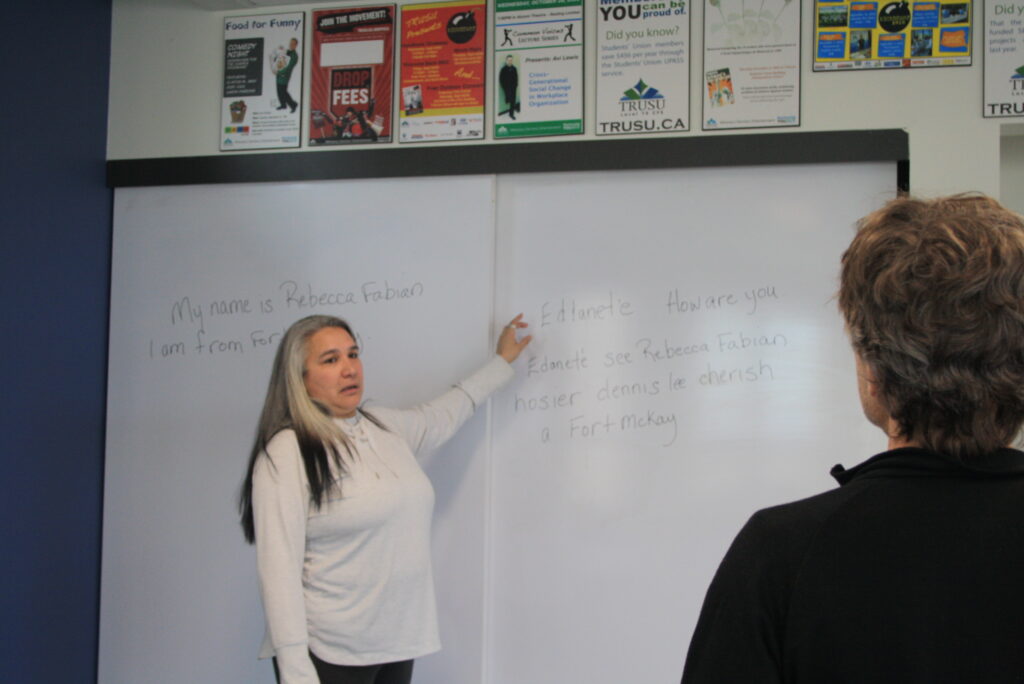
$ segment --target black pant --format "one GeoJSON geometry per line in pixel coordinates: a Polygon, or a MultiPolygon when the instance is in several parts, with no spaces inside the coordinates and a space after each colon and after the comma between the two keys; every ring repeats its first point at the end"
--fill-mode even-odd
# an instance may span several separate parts
{"type": "Polygon", "coordinates": [[[288,92],[288,84],[277,83],[277,89],[278,99],[281,107],[287,106],[294,109],[298,106],[298,103],[292,98],[288,92]]]}
{"type": "MultiPolygon", "coordinates": [[[[382,664],[363,666],[355,666],[337,665],[325,662],[310,651],[311,659],[316,669],[321,684],[411,684],[414,660],[409,660],[382,664]]],[[[276,679],[280,683],[280,678],[275,657],[273,661],[276,679]]]]}
{"type": "Polygon", "coordinates": [[[508,112],[512,118],[515,118],[515,111],[517,110],[516,101],[516,95],[517,87],[513,85],[511,88],[505,87],[503,90],[508,107],[508,112]]]}

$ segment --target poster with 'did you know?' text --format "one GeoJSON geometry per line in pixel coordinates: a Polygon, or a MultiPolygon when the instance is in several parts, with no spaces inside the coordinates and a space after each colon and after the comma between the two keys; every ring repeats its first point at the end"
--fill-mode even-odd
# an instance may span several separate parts
{"type": "Polygon", "coordinates": [[[1024,3],[988,0],[985,5],[984,113],[984,117],[1024,117],[1024,3]]]}
{"type": "Polygon", "coordinates": [[[599,0],[597,19],[597,135],[611,135],[683,131],[688,130],[690,23],[689,0],[665,0],[661,2],[599,0]]]}

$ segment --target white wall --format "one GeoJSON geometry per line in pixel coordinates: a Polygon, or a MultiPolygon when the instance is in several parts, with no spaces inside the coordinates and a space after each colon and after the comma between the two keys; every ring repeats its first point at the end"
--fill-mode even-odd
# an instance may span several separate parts
{"type": "MultiPolygon", "coordinates": [[[[973,66],[869,72],[811,73],[814,0],[802,0],[802,126],[778,131],[760,129],[744,133],[900,128],[909,131],[912,192],[929,195],[976,190],[1000,196],[1000,130],[1007,120],[982,118],[983,40],[978,30],[974,30],[973,66]]],[[[113,0],[113,11],[108,156],[110,160],[217,155],[223,40],[220,16],[272,12],[283,7],[249,8],[240,0],[236,12],[214,12],[198,7],[188,0],[113,0]]],[[[724,135],[731,132],[701,132],[700,125],[703,4],[696,2],[692,15],[691,131],[680,136],[724,135]]],[[[593,139],[596,2],[586,2],[587,54],[585,116],[587,134],[576,139],[593,139]]],[[[308,11],[329,6],[356,6],[368,3],[345,1],[288,5],[282,9],[308,11]]],[[[976,27],[982,17],[980,0],[976,4],[976,27]]],[[[492,101],[493,83],[488,82],[488,102],[492,101]]],[[[495,144],[491,139],[474,144],[495,144]]],[[[313,155],[321,151],[302,148],[313,155]]]]}
{"type": "Polygon", "coordinates": [[[1002,130],[1000,153],[1001,166],[1000,171],[1000,199],[1009,208],[1016,212],[1024,214],[1024,124],[1017,123],[1003,125],[1002,130]]]}

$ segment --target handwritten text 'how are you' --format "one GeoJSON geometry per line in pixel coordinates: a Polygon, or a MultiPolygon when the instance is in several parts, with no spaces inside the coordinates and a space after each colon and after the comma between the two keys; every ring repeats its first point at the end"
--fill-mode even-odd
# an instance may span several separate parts
{"type": "Polygon", "coordinates": [[[148,340],[148,357],[154,359],[201,357],[228,354],[239,355],[249,351],[275,348],[285,330],[259,325],[258,320],[287,314],[287,326],[299,315],[345,313],[337,310],[364,306],[387,305],[419,299],[426,295],[427,289],[422,282],[413,280],[400,282],[383,279],[364,281],[356,287],[316,287],[312,283],[289,280],[283,281],[269,297],[264,294],[217,298],[205,298],[187,295],[171,300],[167,310],[171,332],[161,341],[152,336],[148,340]]]}
{"type": "MultiPolygon", "coordinates": [[[[641,309],[631,301],[616,295],[614,291],[609,291],[605,297],[584,300],[569,296],[542,302],[538,325],[542,328],[557,324],[570,324],[630,318],[641,309]]],[[[758,307],[765,301],[780,299],[775,285],[765,285],[744,290],[739,293],[733,291],[690,296],[675,288],[668,291],[665,303],[669,314],[693,314],[708,311],[739,309],[751,316],[758,313],[758,307]]]]}

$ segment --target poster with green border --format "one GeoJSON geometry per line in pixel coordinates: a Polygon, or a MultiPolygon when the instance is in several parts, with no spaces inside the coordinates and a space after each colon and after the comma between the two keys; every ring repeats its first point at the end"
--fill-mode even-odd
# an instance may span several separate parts
{"type": "Polygon", "coordinates": [[[576,134],[583,133],[583,0],[496,0],[494,25],[495,75],[495,138],[508,138],[576,134]]]}

